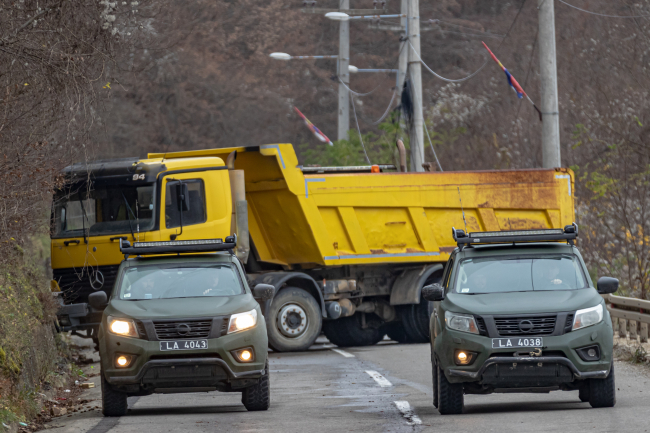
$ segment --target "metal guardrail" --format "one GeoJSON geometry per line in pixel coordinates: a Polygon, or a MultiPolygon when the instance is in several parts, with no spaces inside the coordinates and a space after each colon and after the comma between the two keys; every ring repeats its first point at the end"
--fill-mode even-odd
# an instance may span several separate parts
{"type": "Polygon", "coordinates": [[[650,322],[650,301],[633,298],[622,297],[609,294],[611,295],[603,295],[612,319],[614,334],[618,333],[619,337],[624,338],[629,338],[635,340],[639,337],[641,343],[648,343],[648,329],[650,322]]]}

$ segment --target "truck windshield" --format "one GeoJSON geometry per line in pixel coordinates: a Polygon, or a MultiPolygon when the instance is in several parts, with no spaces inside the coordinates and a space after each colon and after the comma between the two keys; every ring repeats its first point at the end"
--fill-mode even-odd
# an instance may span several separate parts
{"type": "Polygon", "coordinates": [[[154,223],[153,215],[154,211],[154,185],[130,186],[111,185],[86,191],[84,186],[74,189],[62,190],[55,195],[53,207],[54,217],[53,237],[74,237],[83,236],[84,227],[89,236],[117,234],[128,234],[151,230],[154,223]]]}
{"type": "Polygon", "coordinates": [[[207,297],[219,297],[243,294],[243,287],[236,273],[237,272],[230,264],[220,265],[211,264],[206,266],[196,265],[179,267],[166,265],[151,265],[131,267],[126,270],[122,278],[119,290],[119,299],[127,300],[169,299],[176,298],[207,297]]]}
{"type": "Polygon", "coordinates": [[[558,255],[527,258],[515,258],[495,257],[466,259],[461,262],[458,269],[454,291],[461,294],[481,294],[507,292],[574,290],[586,287],[586,281],[579,262],[575,256],[567,255],[558,255]]]}

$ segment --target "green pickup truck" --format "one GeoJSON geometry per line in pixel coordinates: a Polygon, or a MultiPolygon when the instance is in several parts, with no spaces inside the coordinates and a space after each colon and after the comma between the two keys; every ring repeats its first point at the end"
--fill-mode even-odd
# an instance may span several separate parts
{"type": "Polygon", "coordinates": [[[98,335],[101,360],[101,382],[104,416],[121,416],[127,413],[127,397],[148,395],[154,393],[200,392],[218,391],[242,393],[242,402],[248,410],[267,410],[270,405],[269,372],[267,353],[267,330],[261,306],[273,297],[274,287],[262,284],[249,289],[242,265],[232,252],[237,239],[233,236],[225,239],[158,242],[128,242],[121,239],[121,249],[126,258],[120,265],[110,299],[102,290],[89,295],[89,303],[95,308],[104,310],[98,335]]]}
{"type": "Polygon", "coordinates": [[[580,400],[594,407],[613,407],[616,401],[613,360],[613,331],[610,317],[601,294],[616,292],[619,280],[602,276],[595,287],[588,273],[583,259],[574,243],[579,231],[575,224],[562,229],[469,233],[453,228],[453,235],[458,245],[446,265],[441,283],[423,287],[423,298],[436,304],[430,319],[430,333],[434,404],[441,414],[462,414],[465,394],[480,394],[520,392],[545,393],[556,390],[578,390],[580,400]]]}

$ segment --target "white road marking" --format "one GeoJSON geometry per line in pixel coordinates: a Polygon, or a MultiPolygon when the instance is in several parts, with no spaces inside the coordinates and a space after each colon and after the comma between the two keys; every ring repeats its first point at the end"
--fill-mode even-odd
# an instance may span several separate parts
{"type": "Polygon", "coordinates": [[[376,371],[366,371],[366,373],[372,377],[379,385],[381,387],[391,387],[392,383],[376,371]]]}
{"type": "Polygon", "coordinates": [[[347,358],[353,358],[356,356],[352,354],[342,350],[334,348],[331,349],[331,350],[347,358]]]}
{"type": "Polygon", "coordinates": [[[407,421],[407,425],[418,425],[423,424],[421,420],[414,412],[407,401],[394,401],[395,405],[402,414],[407,421]]]}

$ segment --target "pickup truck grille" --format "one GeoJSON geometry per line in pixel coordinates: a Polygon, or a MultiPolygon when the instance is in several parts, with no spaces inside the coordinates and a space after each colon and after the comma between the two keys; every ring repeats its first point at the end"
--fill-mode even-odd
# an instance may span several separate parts
{"type": "Polygon", "coordinates": [[[554,332],[556,320],[557,319],[556,315],[544,315],[546,316],[524,317],[495,317],[494,319],[497,330],[501,336],[518,336],[541,335],[549,335],[554,332]]]}
{"type": "Polygon", "coordinates": [[[153,321],[153,323],[157,336],[159,340],[179,339],[191,339],[206,338],[209,336],[212,324],[212,320],[200,319],[202,320],[186,320],[164,321],[153,321]]]}

